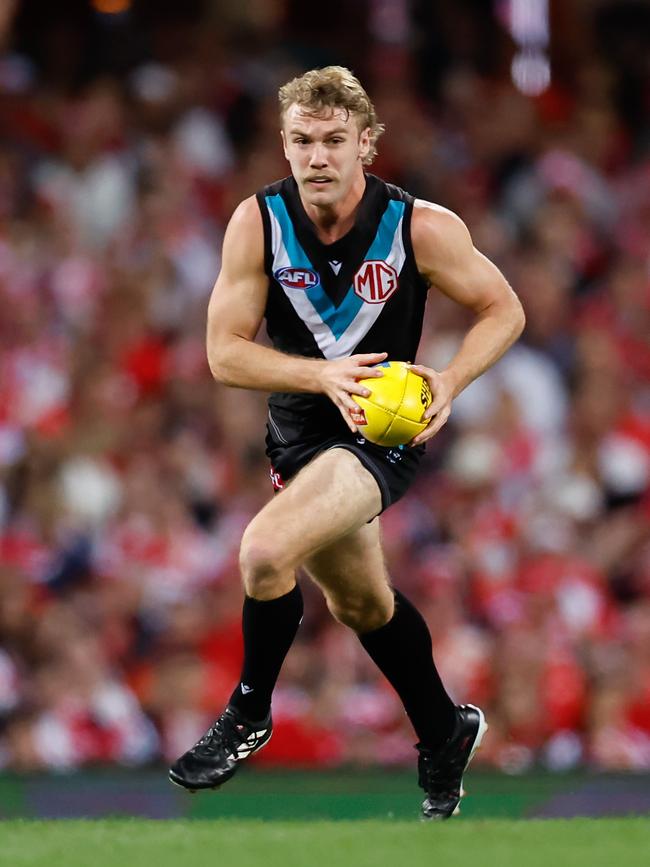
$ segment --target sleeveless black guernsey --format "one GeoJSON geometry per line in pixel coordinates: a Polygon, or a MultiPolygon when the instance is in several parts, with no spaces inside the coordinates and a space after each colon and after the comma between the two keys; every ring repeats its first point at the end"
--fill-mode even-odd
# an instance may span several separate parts
{"type": "MultiPolygon", "coordinates": [[[[353,227],[345,236],[331,244],[322,244],[303,207],[295,180],[291,176],[264,188],[256,194],[264,225],[265,269],[270,283],[265,314],[268,335],[275,349],[284,353],[314,358],[337,359],[359,353],[388,352],[388,360],[414,360],[421,335],[428,284],[418,272],[412,248],[410,228],[414,199],[410,194],[367,173],[366,186],[353,227]]],[[[348,430],[336,406],[325,395],[306,393],[272,393],[269,398],[269,410],[291,420],[307,438],[348,430]]]]}

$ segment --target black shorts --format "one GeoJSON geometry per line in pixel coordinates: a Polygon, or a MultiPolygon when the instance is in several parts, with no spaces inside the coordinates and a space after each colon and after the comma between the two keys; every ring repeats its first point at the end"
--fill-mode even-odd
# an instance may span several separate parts
{"type": "Polygon", "coordinates": [[[404,446],[389,448],[378,446],[345,428],[341,419],[341,431],[320,433],[306,433],[294,415],[273,406],[269,413],[266,440],[266,453],[271,463],[270,475],[274,490],[279,491],[303,467],[317,455],[333,448],[343,448],[355,454],[363,465],[375,478],[380,489],[383,511],[402,497],[413,481],[425,450],[423,445],[414,447],[404,446]]]}

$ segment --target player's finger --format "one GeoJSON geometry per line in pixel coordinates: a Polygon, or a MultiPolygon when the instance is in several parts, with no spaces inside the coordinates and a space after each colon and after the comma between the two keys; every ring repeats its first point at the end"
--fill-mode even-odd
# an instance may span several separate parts
{"type": "Polygon", "coordinates": [[[357,414],[360,410],[360,406],[354,400],[350,395],[349,391],[346,391],[341,394],[340,399],[340,404],[345,407],[349,411],[357,414]]]}
{"type": "Polygon", "coordinates": [[[422,431],[415,437],[411,441],[409,445],[414,446],[419,445],[429,440],[436,432],[436,422],[432,422],[422,431]]]}
{"type": "Polygon", "coordinates": [[[364,353],[352,355],[351,358],[358,362],[366,364],[368,363],[372,363],[383,358],[387,357],[388,353],[386,352],[380,352],[376,353],[364,353]]]}
{"type": "Polygon", "coordinates": [[[434,422],[431,427],[431,436],[437,434],[447,421],[450,413],[441,413],[434,422]]]}
{"type": "Polygon", "coordinates": [[[419,444],[416,440],[420,442],[426,441],[436,435],[448,420],[450,413],[449,411],[443,411],[430,425],[413,440],[413,444],[419,444]]]}
{"type": "Polygon", "coordinates": [[[432,373],[436,373],[432,369],[421,365],[408,363],[406,367],[411,370],[427,379],[430,378],[432,373]]]}
{"type": "Polygon", "coordinates": [[[423,378],[430,386],[434,400],[436,396],[440,395],[442,391],[442,382],[441,375],[436,371],[432,369],[420,366],[411,366],[410,369],[423,378]]]}
{"type": "Polygon", "coordinates": [[[355,373],[356,379],[362,379],[375,378],[384,376],[384,372],[381,368],[373,367],[359,367],[355,373]]]}
{"type": "Polygon", "coordinates": [[[428,427],[414,438],[413,438],[409,444],[411,446],[416,446],[421,444],[429,440],[433,434],[430,432],[432,427],[428,427]]]}
{"type": "Polygon", "coordinates": [[[433,390],[437,385],[440,374],[436,370],[419,365],[408,365],[408,368],[420,376],[427,381],[433,390]]]}
{"type": "Polygon", "coordinates": [[[337,402],[337,405],[345,422],[352,433],[357,433],[358,431],[356,426],[352,420],[350,414],[350,409],[347,407],[337,402]]]}
{"type": "MultiPolygon", "coordinates": [[[[351,360],[361,367],[368,367],[377,364],[386,359],[388,353],[384,352],[380,353],[363,354],[351,356],[351,360]]],[[[380,371],[379,375],[383,375],[383,371],[380,371]]]]}
{"type": "Polygon", "coordinates": [[[364,397],[368,397],[372,394],[371,390],[357,382],[353,382],[346,390],[351,394],[357,394],[364,397]]]}
{"type": "Polygon", "coordinates": [[[436,436],[442,427],[443,427],[445,423],[444,421],[437,425],[433,427],[432,427],[427,437],[427,440],[432,438],[436,436]]]}
{"type": "Polygon", "coordinates": [[[436,416],[444,408],[446,401],[445,397],[441,397],[436,400],[435,398],[425,411],[423,415],[423,419],[430,419],[436,416]]]}

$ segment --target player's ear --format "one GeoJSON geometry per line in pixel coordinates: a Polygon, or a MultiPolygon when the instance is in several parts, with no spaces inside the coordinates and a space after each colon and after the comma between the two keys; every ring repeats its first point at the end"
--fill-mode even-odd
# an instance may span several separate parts
{"type": "Polygon", "coordinates": [[[370,128],[368,127],[361,131],[359,137],[359,159],[363,161],[369,153],[371,148],[370,135],[370,128]]]}
{"type": "Polygon", "coordinates": [[[285,130],[280,130],[280,133],[282,141],[284,155],[287,160],[289,159],[287,151],[287,144],[286,137],[284,131],[285,130]]]}

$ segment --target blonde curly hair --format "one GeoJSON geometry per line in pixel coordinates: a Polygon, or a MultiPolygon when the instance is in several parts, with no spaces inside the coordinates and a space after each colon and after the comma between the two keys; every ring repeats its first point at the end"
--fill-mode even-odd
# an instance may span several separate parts
{"type": "Polygon", "coordinates": [[[374,106],[361,84],[349,69],[339,66],[330,66],[311,70],[283,85],[278,92],[281,120],[291,105],[296,104],[310,114],[319,115],[329,110],[342,109],[356,117],[360,131],[370,128],[370,150],[363,160],[364,164],[368,165],[372,163],[377,153],[376,142],[384,130],[384,125],[378,122],[374,106]]]}

